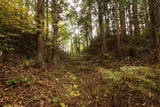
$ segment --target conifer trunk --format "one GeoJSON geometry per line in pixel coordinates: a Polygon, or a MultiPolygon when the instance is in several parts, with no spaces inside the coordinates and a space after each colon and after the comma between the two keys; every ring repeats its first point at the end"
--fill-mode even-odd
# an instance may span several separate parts
{"type": "Polygon", "coordinates": [[[44,3],[45,5],[44,0],[38,0],[37,5],[37,59],[39,63],[43,63],[44,59],[44,39],[43,41],[44,33],[44,3]]]}

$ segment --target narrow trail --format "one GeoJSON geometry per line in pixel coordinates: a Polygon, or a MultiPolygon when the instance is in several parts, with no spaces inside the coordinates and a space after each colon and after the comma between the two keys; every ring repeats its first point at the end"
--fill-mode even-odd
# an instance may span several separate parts
{"type": "Polygon", "coordinates": [[[44,67],[38,68],[31,64],[26,63],[22,64],[15,64],[11,62],[5,63],[0,63],[0,75],[1,79],[0,84],[0,105],[15,105],[23,107],[50,107],[54,106],[54,107],[58,106],[65,107],[69,106],[70,107],[74,106],[79,107],[113,107],[113,106],[120,107],[127,107],[128,105],[133,106],[150,106],[157,107],[160,103],[159,99],[160,85],[160,81],[158,77],[160,76],[159,71],[159,66],[157,65],[151,68],[143,67],[134,67],[130,66],[128,69],[136,73],[134,74],[130,73],[130,71],[124,71],[127,73],[111,71],[111,69],[106,69],[102,67],[96,67],[92,64],[81,60],[77,60],[74,65],[62,65],[57,67],[49,65],[51,68],[44,67]],[[145,78],[151,78],[146,81],[145,78]],[[148,73],[151,69],[152,73],[148,73]]]}

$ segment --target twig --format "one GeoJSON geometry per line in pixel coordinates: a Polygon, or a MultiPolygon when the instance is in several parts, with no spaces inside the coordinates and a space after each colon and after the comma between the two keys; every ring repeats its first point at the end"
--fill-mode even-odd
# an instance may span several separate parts
{"type": "Polygon", "coordinates": [[[23,93],[27,91],[27,90],[28,89],[24,90],[17,96],[12,105],[13,107],[15,104],[18,100],[23,94],[23,93]]]}

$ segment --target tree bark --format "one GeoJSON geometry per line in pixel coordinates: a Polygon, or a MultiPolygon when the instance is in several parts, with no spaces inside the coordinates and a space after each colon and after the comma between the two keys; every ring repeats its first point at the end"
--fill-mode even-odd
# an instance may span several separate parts
{"type": "Polygon", "coordinates": [[[52,0],[52,27],[53,41],[52,53],[53,57],[52,55],[52,61],[55,63],[57,63],[59,58],[58,57],[57,52],[56,54],[56,50],[58,46],[58,40],[57,42],[58,38],[58,34],[59,30],[58,24],[59,20],[59,7],[58,0],[52,0]]]}
{"type": "Polygon", "coordinates": [[[138,16],[138,0],[132,0],[132,5],[133,17],[134,31],[134,36],[140,36],[140,30],[138,16]]]}
{"type": "Polygon", "coordinates": [[[160,16],[160,6],[158,5],[160,2],[160,0],[158,0],[154,1],[156,0],[149,0],[149,5],[150,17],[151,31],[151,35],[152,35],[154,42],[153,40],[154,48],[154,53],[155,57],[158,61],[159,63],[160,61],[160,20],[159,22],[160,16]],[[155,2],[157,1],[158,1],[159,2],[155,2]]]}
{"type": "Polygon", "coordinates": [[[133,21],[132,23],[133,19],[131,9],[131,4],[129,4],[128,8],[128,12],[129,24],[129,30],[130,40],[132,40],[133,32],[133,21]]]}
{"type": "Polygon", "coordinates": [[[99,27],[99,31],[101,32],[99,32],[101,40],[102,40],[101,45],[101,52],[100,54],[101,60],[102,65],[104,60],[105,46],[105,41],[104,28],[103,15],[103,2],[102,1],[98,1],[98,15],[99,27]]]}
{"type": "Polygon", "coordinates": [[[126,34],[126,29],[125,16],[125,7],[123,3],[119,3],[119,8],[120,14],[120,18],[121,32],[121,40],[126,34]]]}
{"type": "Polygon", "coordinates": [[[104,9],[106,10],[105,13],[105,26],[106,24],[105,29],[105,36],[109,36],[110,34],[110,25],[109,27],[110,16],[109,18],[110,14],[108,3],[107,3],[104,9]]]}
{"type": "Polygon", "coordinates": [[[145,27],[147,30],[146,34],[147,33],[148,35],[150,27],[149,17],[148,6],[149,8],[148,4],[148,0],[145,0],[144,4],[145,2],[144,6],[145,4],[145,27]]]}
{"type": "Polygon", "coordinates": [[[121,47],[121,34],[120,30],[119,17],[119,13],[118,4],[117,0],[113,1],[115,2],[114,6],[115,10],[115,18],[116,22],[117,34],[116,33],[117,37],[116,35],[117,43],[117,49],[118,55],[120,58],[122,54],[121,47]]]}
{"type": "Polygon", "coordinates": [[[46,31],[46,38],[48,41],[49,28],[49,0],[46,0],[46,28],[47,26],[46,31]]]}
{"type": "Polygon", "coordinates": [[[43,41],[44,33],[44,3],[45,5],[44,0],[38,0],[37,5],[37,59],[39,63],[43,63],[44,59],[44,39],[43,41]]]}
{"type": "Polygon", "coordinates": [[[93,30],[92,23],[92,5],[93,4],[89,3],[88,15],[89,21],[89,37],[90,43],[93,39],[93,33],[92,28],[93,30]]]}

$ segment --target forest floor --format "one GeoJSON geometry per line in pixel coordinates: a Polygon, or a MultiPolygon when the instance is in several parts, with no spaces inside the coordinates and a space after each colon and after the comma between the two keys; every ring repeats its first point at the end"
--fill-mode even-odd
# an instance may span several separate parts
{"type": "MultiPolygon", "coordinates": [[[[63,107],[158,107],[160,104],[160,64],[148,65],[143,64],[143,66],[139,65],[122,65],[116,68],[108,67],[96,66],[86,61],[81,60],[77,60],[74,64],[61,63],[59,66],[52,64],[47,65],[42,67],[38,67],[34,64],[34,60],[28,59],[19,60],[17,59],[10,59],[10,61],[0,62],[0,106],[9,107],[63,107]]],[[[121,62],[115,62],[115,66],[116,65],[121,62]]]]}

